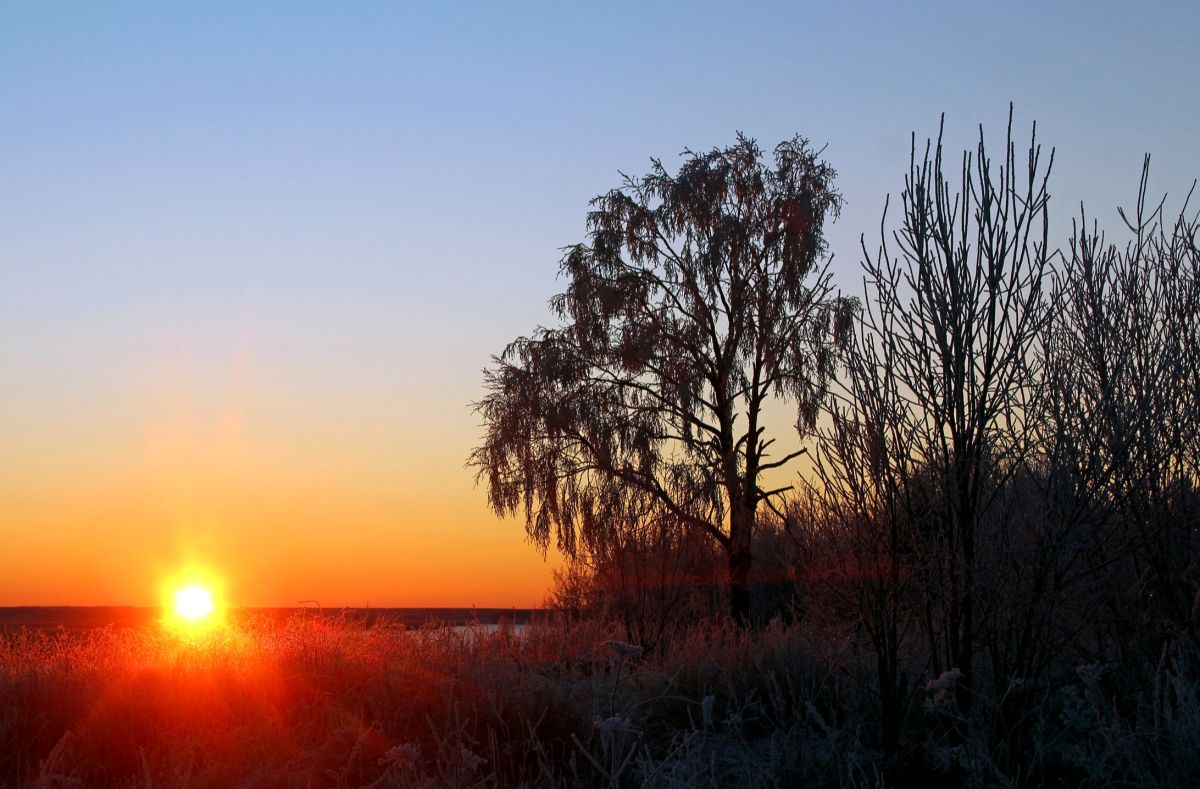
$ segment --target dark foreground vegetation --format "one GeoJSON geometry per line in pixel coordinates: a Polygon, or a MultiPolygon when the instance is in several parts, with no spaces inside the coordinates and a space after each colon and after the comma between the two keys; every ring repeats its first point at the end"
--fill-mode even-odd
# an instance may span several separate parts
{"type": "Polygon", "coordinates": [[[854,630],[770,624],[750,637],[730,629],[678,625],[650,654],[629,647],[621,630],[594,620],[553,619],[521,631],[437,627],[418,629],[301,617],[257,622],[188,639],[161,628],[101,629],[78,635],[24,631],[0,642],[0,786],[110,787],[817,786],[1039,785],[1188,786],[1196,774],[1200,740],[1200,686],[1194,654],[1171,644],[1157,658],[1128,665],[1077,665],[1031,695],[1018,685],[999,704],[1018,697],[1025,736],[1018,752],[958,733],[963,714],[954,705],[955,676],[934,677],[914,690],[904,749],[890,758],[882,750],[875,670],[854,630]]]}

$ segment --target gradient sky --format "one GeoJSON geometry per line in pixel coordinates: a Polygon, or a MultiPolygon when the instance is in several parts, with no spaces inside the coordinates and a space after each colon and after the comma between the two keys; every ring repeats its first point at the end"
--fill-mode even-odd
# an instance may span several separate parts
{"type": "Polygon", "coordinates": [[[1058,147],[1052,189],[1059,241],[1080,200],[1112,226],[1117,205],[1132,202],[1143,152],[1153,153],[1152,189],[1181,196],[1200,173],[1199,3],[709,3],[0,3],[0,604],[156,604],[162,579],[193,563],[223,577],[229,601],[240,604],[527,606],[541,601],[552,567],[525,541],[521,522],[492,517],[463,460],[481,432],[468,403],[481,397],[481,369],[508,341],[549,319],[545,302],[557,289],[558,247],[582,240],[587,200],[660,157],[727,144],[740,129],[768,146],[797,132],[827,147],[849,206],[829,232],[839,285],[857,290],[858,235],[877,233],[884,196],[901,188],[911,133],[933,134],[944,111],[951,145],[971,144],[978,123],[996,140],[1012,100],[1022,141],[1036,118],[1043,143],[1058,147]]]}

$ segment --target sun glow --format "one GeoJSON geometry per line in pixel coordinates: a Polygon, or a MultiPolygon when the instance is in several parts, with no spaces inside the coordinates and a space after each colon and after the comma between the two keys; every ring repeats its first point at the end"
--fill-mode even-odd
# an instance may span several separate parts
{"type": "Polygon", "coordinates": [[[210,592],[202,586],[192,585],[179,590],[175,596],[175,609],[177,614],[190,621],[197,621],[207,617],[214,612],[214,605],[210,592]]]}
{"type": "Polygon", "coordinates": [[[164,582],[162,589],[164,624],[181,631],[192,632],[209,629],[223,623],[225,607],[223,603],[222,584],[209,572],[192,568],[164,582]]]}

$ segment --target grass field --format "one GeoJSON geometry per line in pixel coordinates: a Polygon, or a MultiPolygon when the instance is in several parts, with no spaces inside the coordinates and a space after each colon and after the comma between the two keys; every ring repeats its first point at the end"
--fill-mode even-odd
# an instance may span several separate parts
{"type": "MultiPolygon", "coordinates": [[[[748,638],[726,630],[696,627],[649,656],[620,640],[620,632],[596,622],[544,621],[522,629],[436,626],[416,628],[327,617],[253,618],[236,626],[189,634],[154,625],[60,633],[26,629],[0,637],[0,787],[235,787],[707,786],[1028,785],[1019,775],[1003,775],[988,764],[989,754],[934,741],[934,727],[898,761],[885,761],[874,745],[868,670],[830,652],[818,660],[802,627],[769,626],[748,638]]],[[[1053,760],[1060,785],[1095,785],[1111,773],[1114,785],[1151,784],[1192,769],[1183,760],[1200,729],[1194,686],[1158,687],[1153,694],[1175,693],[1174,718],[1152,730],[1136,715],[1118,716],[1101,694],[1088,695],[1087,677],[1042,710],[1048,725],[1038,758],[1053,760]]]]}
{"type": "MultiPolygon", "coordinates": [[[[299,616],[281,621],[271,618],[192,636],[153,626],[71,632],[20,631],[0,641],[0,784],[11,786],[440,786],[502,785],[749,784],[841,768],[835,742],[821,733],[820,713],[807,707],[819,676],[798,652],[798,643],[780,630],[750,643],[726,633],[714,633],[667,663],[643,658],[596,623],[545,623],[516,634],[511,628],[417,628],[299,616]]],[[[847,779],[855,762],[844,761],[847,779]]]]}

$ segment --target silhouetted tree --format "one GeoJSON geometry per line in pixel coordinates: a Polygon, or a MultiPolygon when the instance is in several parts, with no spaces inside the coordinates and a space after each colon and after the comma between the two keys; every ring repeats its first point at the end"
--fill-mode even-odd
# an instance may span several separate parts
{"type": "Polygon", "coordinates": [[[1104,605],[1123,651],[1140,652],[1146,645],[1127,645],[1126,631],[1141,629],[1155,638],[1161,631],[1192,626],[1200,579],[1200,528],[1194,504],[1200,476],[1200,217],[1185,204],[1175,218],[1164,215],[1163,202],[1147,204],[1149,160],[1146,156],[1134,211],[1119,211],[1132,238],[1122,247],[1107,242],[1104,233],[1081,212],[1055,292],[1056,310],[1047,351],[1055,443],[1064,459],[1062,476],[1074,483],[1075,497],[1086,504],[1091,516],[1095,566],[1108,572],[1104,605]]]}
{"type": "Polygon", "coordinates": [[[662,515],[711,538],[727,554],[732,616],[740,623],[748,622],[752,540],[758,507],[789,488],[764,489],[764,476],[802,454],[799,450],[772,457],[763,406],[776,397],[794,402],[801,431],[813,427],[834,365],[834,343],[848,328],[848,304],[830,292],[823,224],[840,209],[841,198],[832,185],[836,173],[799,136],[777,146],[770,164],[755,141],[740,135],[734,145],[704,153],[685,151],[683,166],[672,176],[657,159],[644,178],[625,177],[622,187],[594,199],[588,218],[588,242],[567,248],[559,266],[569,285],[550,305],[563,324],[513,341],[485,372],[486,397],[475,406],[485,421],[486,437],[469,459],[488,486],[490,506],[500,515],[523,513],[529,537],[545,551],[552,539],[569,556],[653,515],[662,515]]]}
{"type": "Polygon", "coordinates": [[[925,588],[921,618],[934,673],[959,669],[958,700],[964,710],[969,707],[980,632],[981,563],[984,526],[1004,502],[998,494],[1036,448],[1031,422],[1041,390],[1038,351],[1048,316],[1042,290],[1053,254],[1047,243],[1047,176],[1035,138],[1022,162],[1015,157],[1011,115],[1000,166],[993,168],[981,134],[975,153],[964,152],[956,185],[944,176],[941,132],[918,159],[915,136],[901,206],[900,228],[882,238],[877,254],[863,253],[867,295],[846,362],[847,374],[831,428],[821,438],[825,498],[844,521],[871,524],[879,541],[862,544],[863,557],[879,567],[870,599],[885,718],[895,726],[905,683],[898,672],[899,647],[908,618],[902,562],[914,563],[925,588]]]}

